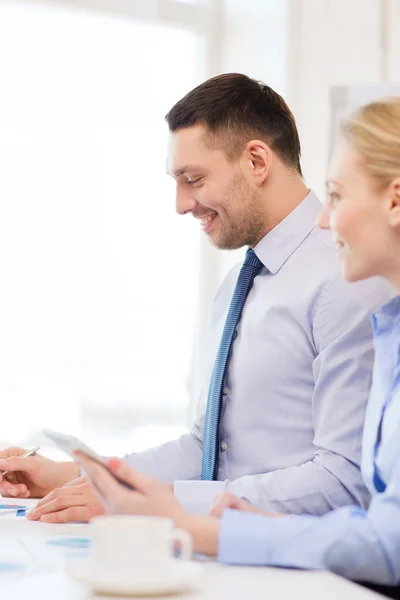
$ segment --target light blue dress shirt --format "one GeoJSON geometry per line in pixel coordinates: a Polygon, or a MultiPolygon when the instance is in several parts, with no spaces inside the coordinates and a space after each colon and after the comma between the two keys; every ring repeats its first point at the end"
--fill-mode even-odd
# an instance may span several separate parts
{"type": "Polygon", "coordinates": [[[362,466],[363,476],[372,498],[367,511],[357,507],[344,507],[321,517],[305,515],[276,518],[229,510],[222,516],[219,551],[219,560],[225,563],[279,566],[330,570],[351,579],[369,581],[382,584],[395,585],[400,582],[400,299],[399,295],[373,316],[373,323],[376,354],[372,386],[364,430],[362,466]],[[374,460],[374,451],[378,427],[385,406],[381,442],[378,449],[376,463],[381,478],[386,485],[386,490],[379,494],[373,484],[374,460]]]}
{"type": "MultiPolygon", "coordinates": [[[[175,482],[175,494],[184,507],[194,512],[205,514],[217,494],[227,490],[245,497],[262,509],[291,513],[322,514],[340,506],[352,504],[368,505],[369,495],[362,481],[360,470],[362,429],[372,377],[373,353],[371,313],[390,298],[388,285],[381,278],[351,285],[343,280],[330,232],[315,227],[322,205],[311,191],[301,204],[257,244],[254,250],[264,266],[256,278],[245,303],[226,373],[221,420],[218,482],[199,481],[201,473],[204,410],[190,434],[151,450],[125,457],[129,463],[163,481],[175,482]]],[[[237,265],[229,274],[219,289],[211,312],[207,345],[203,408],[206,401],[211,374],[227,313],[241,265],[237,265]]]]}

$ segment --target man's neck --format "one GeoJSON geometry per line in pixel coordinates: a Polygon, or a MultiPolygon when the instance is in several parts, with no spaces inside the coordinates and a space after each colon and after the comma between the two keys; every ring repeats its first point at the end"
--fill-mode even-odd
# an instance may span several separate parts
{"type": "Polygon", "coordinates": [[[265,235],[274,228],[288,216],[304,200],[309,193],[309,189],[302,178],[298,177],[296,181],[285,183],[277,186],[273,189],[268,190],[268,198],[266,201],[266,208],[267,212],[266,219],[266,229],[261,237],[265,235]]]}

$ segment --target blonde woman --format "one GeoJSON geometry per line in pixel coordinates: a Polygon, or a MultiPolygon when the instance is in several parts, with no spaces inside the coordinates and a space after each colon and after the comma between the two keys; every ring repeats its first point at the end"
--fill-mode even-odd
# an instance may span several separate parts
{"type": "MultiPolygon", "coordinates": [[[[80,455],[80,460],[91,479],[107,512],[161,515],[172,518],[177,526],[186,528],[193,536],[195,550],[215,556],[224,563],[280,566],[330,570],[352,579],[394,585],[400,582],[400,295],[396,297],[373,316],[373,325],[376,353],[373,382],[366,419],[363,444],[363,477],[372,497],[368,510],[350,506],[335,510],[322,517],[264,515],[244,501],[228,495],[222,498],[211,517],[202,518],[188,514],[177,502],[168,488],[146,476],[136,472],[118,460],[110,459],[110,468],[134,487],[136,491],[129,491],[120,485],[100,466],[80,455]]],[[[328,183],[328,199],[319,218],[319,227],[330,228],[337,245],[337,255],[342,264],[344,277],[351,282],[375,276],[385,277],[400,293],[400,97],[375,102],[360,109],[342,125],[342,134],[331,165],[328,183]]]]}

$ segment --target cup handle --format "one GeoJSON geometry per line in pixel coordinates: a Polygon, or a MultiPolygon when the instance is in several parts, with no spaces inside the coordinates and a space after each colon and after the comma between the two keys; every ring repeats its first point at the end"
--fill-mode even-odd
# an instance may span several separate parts
{"type": "Polygon", "coordinates": [[[174,529],[172,533],[171,540],[173,543],[178,542],[179,544],[180,553],[175,557],[181,560],[190,560],[192,557],[192,540],[191,536],[187,531],[180,529],[174,529]]]}

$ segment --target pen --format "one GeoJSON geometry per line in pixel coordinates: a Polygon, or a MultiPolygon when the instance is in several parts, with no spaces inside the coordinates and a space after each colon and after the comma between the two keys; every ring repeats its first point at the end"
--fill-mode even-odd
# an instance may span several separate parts
{"type": "MultiPolygon", "coordinates": [[[[20,458],[24,458],[35,455],[40,448],[40,446],[38,446],[28,451],[23,454],[20,458]]],[[[4,471],[2,473],[3,478],[9,471],[4,471]]]]}

